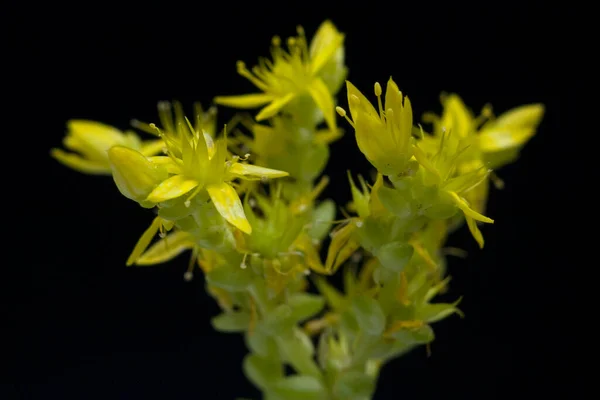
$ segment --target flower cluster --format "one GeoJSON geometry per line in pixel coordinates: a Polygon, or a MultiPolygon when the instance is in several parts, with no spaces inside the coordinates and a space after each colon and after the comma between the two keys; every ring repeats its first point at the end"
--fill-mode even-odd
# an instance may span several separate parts
{"type": "Polygon", "coordinates": [[[157,214],[132,251],[126,265],[146,266],[167,262],[187,250],[192,254],[185,278],[190,280],[198,269],[206,276],[208,292],[218,303],[223,312],[212,319],[213,326],[223,332],[243,332],[250,352],[242,363],[246,376],[270,399],[369,399],[373,394],[379,370],[384,363],[434,339],[432,324],[453,314],[462,315],[457,303],[435,303],[436,296],[448,287],[444,243],[451,230],[464,222],[481,248],[485,244],[479,225],[495,222],[484,214],[490,181],[501,187],[501,180],[491,171],[515,160],[522,146],[534,135],[545,110],[541,104],[525,105],[495,117],[487,105],[476,118],[456,94],[443,94],[441,116],[425,113],[422,122],[430,131],[415,123],[410,101],[390,77],[384,90],[378,82],[374,84],[375,105],[348,80],[344,56],[344,35],[329,21],[323,22],[309,44],[302,28],[284,43],[280,37],[273,38],[270,58],[262,58],[251,70],[238,61],[238,73],[253,83],[261,93],[215,97],[215,104],[243,109],[262,107],[254,118],[238,115],[219,132],[215,106],[205,112],[198,104],[192,117],[187,119],[179,103],[159,102],[159,124],[134,121],[133,127],[153,137],[143,141],[138,134],[90,121],[70,121],[64,144],[72,153],[53,148],[51,155],[67,166],[84,173],[112,175],[118,191],[144,208],[155,209],[157,214]],[[338,219],[336,203],[331,199],[319,199],[330,178],[323,175],[332,143],[344,134],[336,120],[336,112],[350,124],[358,147],[377,172],[372,182],[348,172],[350,203],[342,209],[343,218],[338,219]],[[342,269],[344,288],[335,287],[326,278],[342,269]],[[347,107],[336,106],[337,93],[346,83],[347,107]]]}

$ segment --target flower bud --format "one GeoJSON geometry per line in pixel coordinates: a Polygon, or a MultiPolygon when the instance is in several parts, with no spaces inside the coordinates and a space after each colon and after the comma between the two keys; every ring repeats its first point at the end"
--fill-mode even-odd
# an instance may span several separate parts
{"type": "Polygon", "coordinates": [[[113,146],[108,152],[109,160],[114,180],[120,192],[126,197],[137,202],[146,207],[152,207],[151,203],[144,201],[154,188],[163,181],[168,178],[168,173],[165,168],[154,164],[139,152],[123,146],[113,146]]]}

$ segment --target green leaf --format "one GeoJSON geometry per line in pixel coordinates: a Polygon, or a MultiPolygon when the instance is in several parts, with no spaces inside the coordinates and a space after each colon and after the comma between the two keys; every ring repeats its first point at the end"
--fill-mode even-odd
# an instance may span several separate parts
{"type": "Polygon", "coordinates": [[[214,328],[215,329],[222,332],[241,332],[245,331],[248,327],[251,320],[250,313],[246,312],[226,312],[220,314],[213,318],[212,317],[211,323],[214,328]]]}
{"type": "Polygon", "coordinates": [[[291,319],[297,322],[303,321],[320,312],[323,308],[325,304],[325,301],[323,297],[318,295],[306,293],[294,293],[288,299],[288,305],[292,308],[291,315],[291,319]]]}
{"type": "Polygon", "coordinates": [[[438,204],[434,204],[424,210],[424,215],[429,218],[437,220],[442,219],[447,219],[452,217],[457,214],[458,208],[453,204],[442,203],[438,204]]]}
{"type": "Polygon", "coordinates": [[[378,303],[375,299],[365,296],[361,296],[353,299],[352,302],[351,309],[361,329],[371,335],[379,335],[384,331],[385,327],[386,318],[378,303]]]}
{"type": "Polygon", "coordinates": [[[330,308],[337,311],[341,311],[345,306],[346,300],[342,293],[333,286],[327,282],[326,278],[319,276],[315,276],[313,281],[318,290],[324,297],[326,301],[330,308]]]}
{"type": "Polygon", "coordinates": [[[259,388],[263,390],[277,382],[279,379],[283,378],[283,367],[281,363],[271,360],[263,358],[256,354],[249,354],[244,358],[243,365],[243,369],[245,374],[251,382],[255,384],[259,388]]]}
{"type": "Polygon", "coordinates": [[[287,400],[323,400],[327,399],[327,391],[322,382],[318,379],[311,376],[301,375],[294,375],[279,381],[272,387],[272,391],[287,400]]]}
{"type": "Polygon", "coordinates": [[[247,289],[252,280],[252,273],[248,268],[244,269],[238,266],[233,267],[220,267],[214,269],[207,274],[206,278],[209,283],[215,286],[226,290],[235,291],[242,291],[247,289]]]}
{"type": "Polygon", "coordinates": [[[284,332],[291,332],[290,329],[294,326],[294,322],[292,318],[292,308],[287,304],[281,304],[273,310],[269,312],[264,321],[264,327],[267,333],[274,335],[282,334],[284,332]]]}
{"type": "Polygon", "coordinates": [[[280,350],[286,361],[298,372],[307,375],[317,377],[321,377],[321,372],[317,366],[313,357],[315,350],[311,340],[301,329],[296,329],[290,334],[279,335],[277,338],[277,342],[280,350]]]}
{"type": "Polygon", "coordinates": [[[264,322],[259,322],[252,333],[246,332],[245,338],[247,347],[253,352],[264,358],[268,358],[276,360],[280,359],[278,348],[274,338],[265,331],[264,326],[264,322]]]}
{"type": "Polygon", "coordinates": [[[384,207],[394,215],[403,219],[409,219],[415,214],[411,204],[411,200],[404,191],[404,193],[384,186],[381,186],[378,191],[379,198],[384,207]]]}
{"type": "Polygon", "coordinates": [[[434,340],[435,336],[431,326],[427,325],[424,325],[418,328],[402,329],[391,334],[393,338],[406,345],[426,344],[434,340]]]}
{"type": "Polygon", "coordinates": [[[333,395],[340,399],[349,400],[362,400],[371,398],[375,388],[375,382],[374,377],[369,376],[364,373],[357,371],[349,371],[339,376],[333,387],[333,395]]]}
{"type": "Polygon", "coordinates": [[[326,237],[329,231],[336,214],[336,204],[330,199],[328,199],[323,201],[313,210],[311,227],[308,232],[309,236],[314,239],[321,241],[326,237]]]}
{"type": "Polygon", "coordinates": [[[414,252],[413,248],[409,243],[396,242],[392,242],[381,247],[377,250],[376,255],[383,266],[388,269],[398,273],[403,270],[410,260],[414,252]]]}

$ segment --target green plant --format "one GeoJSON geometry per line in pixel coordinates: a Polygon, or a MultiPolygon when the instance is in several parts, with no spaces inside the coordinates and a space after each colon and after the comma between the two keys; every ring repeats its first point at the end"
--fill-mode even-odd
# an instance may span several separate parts
{"type": "Polygon", "coordinates": [[[272,43],[272,59],[262,59],[251,71],[240,61],[237,71],[260,89],[260,93],[215,97],[216,104],[240,108],[263,107],[254,119],[240,113],[219,133],[215,108],[204,111],[198,104],[192,119],[185,118],[181,104],[159,103],[159,125],[135,122],[134,127],[154,137],[144,141],[136,134],[91,121],[69,121],[64,146],[74,152],[54,148],[51,155],[64,164],[83,173],[111,175],[122,195],[158,213],[127,259],[127,265],[143,266],[163,263],[185,251],[191,251],[187,280],[199,269],[205,274],[207,291],[217,301],[223,312],[211,320],[216,330],[243,333],[250,351],[243,363],[245,374],[269,399],[370,399],[381,367],[386,362],[434,339],[431,324],[459,312],[458,303],[435,303],[436,296],[448,286],[443,248],[447,235],[464,221],[481,248],[485,243],[477,223],[494,223],[484,213],[490,183],[503,184],[491,171],[515,160],[521,147],[533,136],[545,110],[541,104],[521,106],[495,118],[489,105],[476,117],[455,94],[442,94],[442,115],[424,114],[423,121],[431,130],[414,125],[411,104],[390,77],[385,92],[378,82],[374,87],[377,108],[348,80],[344,57],[344,37],[331,22],[325,21],[309,44],[301,27],[296,36],[287,40],[287,51],[277,36],[272,43]],[[347,173],[352,200],[343,211],[344,217],[337,220],[335,201],[318,199],[329,180],[322,173],[329,157],[330,145],[344,133],[337,125],[336,112],[353,128],[359,149],[378,172],[373,182],[347,173]],[[334,274],[343,267],[343,291],[328,283],[326,276],[334,274]],[[348,111],[336,105],[336,94],[346,84],[348,111]],[[293,374],[286,374],[285,365],[293,367],[293,374]],[[324,263],[319,253],[326,251],[324,263]]]}

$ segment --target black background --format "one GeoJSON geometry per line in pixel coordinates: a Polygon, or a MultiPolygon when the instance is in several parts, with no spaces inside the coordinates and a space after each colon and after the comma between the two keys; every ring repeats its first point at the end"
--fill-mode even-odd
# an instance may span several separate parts
{"type": "MultiPolygon", "coordinates": [[[[250,92],[254,88],[235,72],[235,61],[243,60],[252,65],[258,56],[267,55],[271,35],[292,36],[300,23],[311,37],[320,22],[329,17],[346,36],[346,55],[352,83],[369,94],[375,80],[385,82],[390,74],[411,99],[416,117],[428,110],[440,111],[439,92],[457,92],[476,112],[489,101],[497,113],[525,103],[543,102],[548,109],[537,136],[525,147],[520,161],[497,172],[507,182],[504,191],[492,190],[488,213],[497,223],[483,227],[487,247],[480,252],[465,228],[453,236],[450,243],[469,251],[468,259],[452,259],[450,271],[453,276],[448,300],[463,295],[464,320],[454,317],[435,325],[437,338],[429,358],[423,347],[384,367],[375,399],[500,398],[510,395],[561,393],[568,377],[557,372],[566,351],[555,315],[562,314],[560,293],[565,293],[556,258],[560,242],[546,227],[547,204],[556,196],[548,166],[561,143],[559,135],[565,124],[564,94],[570,89],[562,83],[558,60],[562,59],[564,32],[558,25],[575,12],[533,2],[440,3],[428,2],[361,2],[340,4],[283,2],[276,6],[258,2],[224,2],[166,3],[135,5],[82,4],[63,8],[36,6],[15,13],[15,30],[8,37],[17,50],[18,78],[27,99],[27,131],[34,135],[20,144],[33,147],[39,194],[29,200],[38,207],[24,213],[25,233],[33,245],[18,254],[25,257],[26,287],[18,300],[19,341],[9,345],[16,355],[3,379],[10,394],[22,398],[208,399],[259,396],[242,375],[240,364],[245,351],[241,336],[215,333],[208,323],[218,308],[205,293],[201,276],[190,283],[183,282],[187,256],[163,266],[138,269],[124,267],[124,261],[152,215],[120,195],[109,177],[89,177],[64,168],[49,157],[49,149],[60,145],[68,118],[99,120],[124,129],[132,118],[155,122],[157,100],[179,99],[188,107],[196,100],[208,105],[215,95],[250,92]]],[[[356,147],[351,131],[334,146],[327,173],[333,181],[325,193],[343,203],[349,199],[345,170],[368,173],[369,166],[356,147]]],[[[339,104],[347,105],[342,91],[339,104]]],[[[230,111],[223,111],[222,124],[230,111]]]]}

